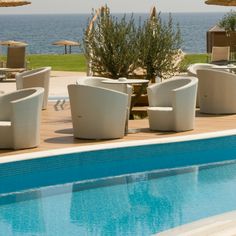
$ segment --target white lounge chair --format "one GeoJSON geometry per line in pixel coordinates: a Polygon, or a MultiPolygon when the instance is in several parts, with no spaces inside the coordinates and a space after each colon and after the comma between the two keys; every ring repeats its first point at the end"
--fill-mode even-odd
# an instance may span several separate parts
{"type": "Polygon", "coordinates": [[[147,109],[149,120],[150,130],[168,131],[177,131],[175,132],[190,130],[194,128],[195,113],[195,109],[197,89],[198,79],[195,77],[176,77],[167,80],[161,83],[155,84],[148,87],[147,89],[149,104],[149,108],[147,109]]]}
{"type": "Polygon", "coordinates": [[[195,63],[190,65],[189,65],[187,69],[188,74],[189,76],[193,76],[197,77],[197,70],[202,69],[209,69],[215,66],[214,64],[206,63],[195,63]]]}
{"type": "Polygon", "coordinates": [[[33,88],[29,89],[25,89],[6,94],[0,96],[0,149],[19,149],[30,148],[35,147],[39,145],[40,137],[40,127],[41,107],[42,107],[44,88],[33,88]]]}
{"type": "Polygon", "coordinates": [[[16,75],[16,86],[17,90],[22,89],[36,87],[40,87],[44,88],[44,97],[43,102],[42,109],[46,109],[47,107],[49,90],[50,78],[51,67],[42,67],[44,68],[39,68],[23,72],[16,75]]]}
{"type": "MultiPolygon", "coordinates": [[[[195,63],[188,66],[187,70],[189,76],[193,76],[197,77],[197,71],[201,69],[213,69],[215,65],[214,64],[204,63],[195,63]]],[[[201,106],[198,104],[200,104],[199,99],[199,89],[197,93],[197,98],[196,105],[197,107],[201,106]]],[[[227,71],[227,69],[222,69],[222,71],[227,71]]],[[[221,69],[216,69],[219,70],[221,69]]]]}
{"type": "Polygon", "coordinates": [[[86,85],[68,85],[68,89],[70,101],[72,119],[74,134],[75,138],[90,139],[110,139],[121,138],[124,136],[126,117],[128,98],[127,94],[116,91],[103,88],[90,86],[86,85]]]}
{"type": "Polygon", "coordinates": [[[77,84],[86,85],[97,87],[105,88],[125,93],[129,94],[128,95],[128,112],[127,117],[129,118],[131,104],[132,94],[132,86],[131,86],[127,84],[111,84],[103,83],[102,81],[110,79],[111,78],[99,77],[90,76],[86,76],[84,77],[79,77],[77,81],[77,84]]]}
{"type": "Polygon", "coordinates": [[[199,79],[199,92],[200,112],[204,113],[215,114],[229,114],[236,113],[236,74],[231,73],[223,71],[212,70],[208,69],[198,70],[197,75],[199,79]]]}

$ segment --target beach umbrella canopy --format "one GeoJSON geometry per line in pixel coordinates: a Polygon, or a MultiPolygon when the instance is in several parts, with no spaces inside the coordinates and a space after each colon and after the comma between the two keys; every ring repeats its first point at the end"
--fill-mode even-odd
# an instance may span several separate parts
{"type": "Polygon", "coordinates": [[[65,48],[65,54],[67,54],[67,46],[69,46],[69,53],[71,53],[71,46],[79,46],[80,44],[79,42],[67,40],[62,40],[60,41],[54,42],[53,45],[62,46],[66,47],[65,48]]]}
{"type": "Polygon", "coordinates": [[[209,0],[205,1],[206,4],[210,5],[214,5],[229,6],[236,6],[236,0],[209,0]]]}
{"type": "Polygon", "coordinates": [[[17,41],[11,40],[7,40],[5,41],[0,41],[0,45],[7,46],[27,46],[28,44],[24,42],[17,41]]]}
{"type": "Polygon", "coordinates": [[[27,5],[31,3],[32,2],[20,0],[0,0],[0,7],[13,7],[27,5]]]}

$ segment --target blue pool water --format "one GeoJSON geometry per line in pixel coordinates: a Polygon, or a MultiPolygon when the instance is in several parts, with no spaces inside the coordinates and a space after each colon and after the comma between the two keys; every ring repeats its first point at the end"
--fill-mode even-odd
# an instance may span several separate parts
{"type": "Polygon", "coordinates": [[[195,140],[182,142],[111,148],[111,149],[88,151],[79,151],[75,153],[55,155],[47,158],[37,158],[0,164],[0,236],[20,235],[73,235],[148,235],[199,219],[236,209],[236,136],[229,136],[200,140],[195,140]]]}
{"type": "Polygon", "coordinates": [[[6,195],[0,199],[0,235],[52,235],[120,235],[148,235],[202,218],[229,211],[236,209],[236,163],[222,165],[177,169],[173,171],[168,171],[144,173],[100,180],[49,187],[39,189],[22,193],[6,195]]]}

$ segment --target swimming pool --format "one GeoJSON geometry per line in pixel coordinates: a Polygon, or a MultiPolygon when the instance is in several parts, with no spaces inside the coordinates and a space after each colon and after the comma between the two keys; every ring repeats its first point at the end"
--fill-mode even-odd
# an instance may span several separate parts
{"type": "Polygon", "coordinates": [[[235,199],[236,193],[236,136],[229,136],[202,140],[195,140],[183,142],[178,142],[114,148],[103,150],[86,151],[64,155],[57,155],[46,158],[38,158],[15,162],[1,163],[0,168],[0,235],[119,235],[148,235],[205,217],[236,209],[236,203],[235,199]]]}

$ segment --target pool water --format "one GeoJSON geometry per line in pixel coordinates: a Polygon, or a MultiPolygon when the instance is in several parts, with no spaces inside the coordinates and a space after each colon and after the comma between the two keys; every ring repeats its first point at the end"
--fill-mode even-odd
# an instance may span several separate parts
{"type": "Polygon", "coordinates": [[[35,189],[14,193],[2,194],[0,201],[0,236],[17,235],[42,235],[53,236],[58,235],[62,236],[85,235],[149,235],[180,225],[206,217],[222,213],[236,209],[236,162],[232,161],[230,162],[213,165],[198,166],[168,170],[146,172],[94,180],[84,181],[35,189]]]}

